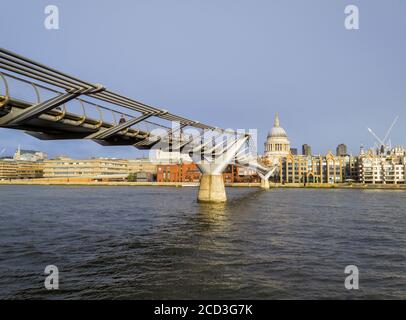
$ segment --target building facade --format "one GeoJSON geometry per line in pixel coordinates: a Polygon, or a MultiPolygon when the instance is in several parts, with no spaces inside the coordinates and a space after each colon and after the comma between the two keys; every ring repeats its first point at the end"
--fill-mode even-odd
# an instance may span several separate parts
{"type": "Polygon", "coordinates": [[[60,158],[44,161],[44,178],[67,178],[71,179],[80,178],[86,178],[96,180],[126,180],[129,174],[127,160],[116,159],[98,158],[80,160],[72,159],[65,157],[58,157],[60,158]]]}
{"type": "Polygon", "coordinates": [[[3,180],[20,179],[24,179],[43,178],[43,169],[44,165],[43,162],[37,161],[38,162],[32,161],[20,161],[12,159],[4,159],[0,161],[0,179],[3,180]]]}
{"type": "Polygon", "coordinates": [[[303,144],[302,147],[302,155],[307,156],[312,156],[312,151],[311,146],[307,144],[303,144]]]}
{"type": "Polygon", "coordinates": [[[151,162],[149,159],[145,158],[141,159],[128,160],[127,164],[128,172],[128,181],[137,182],[151,182],[156,181],[157,168],[157,164],[151,162]]]}
{"type": "Polygon", "coordinates": [[[157,182],[199,182],[200,180],[201,174],[197,166],[193,163],[178,163],[176,164],[161,164],[157,166],[157,182]]]}
{"type": "MultiPolygon", "coordinates": [[[[177,164],[161,164],[157,166],[157,182],[199,182],[202,174],[195,163],[179,163],[177,164]]],[[[239,177],[238,168],[233,165],[228,165],[223,174],[223,178],[226,183],[233,183],[239,181],[239,177]]]]}
{"type": "Polygon", "coordinates": [[[13,159],[19,161],[42,161],[46,159],[47,158],[47,154],[41,151],[29,150],[25,150],[20,148],[20,145],[14,154],[13,159]]]}
{"type": "Polygon", "coordinates": [[[377,155],[369,151],[369,152],[360,156],[359,161],[359,179],[361,183],[368,184],[405,184],[406,160],[406,156],[394,153],[387,155],[377,155]]]}
{"type": "Polygon", "coordinates": [[[157,171],[157,164],[153,163],[148,159],[143,158],[145,159],[141,159],[127,160],[128,173],[148,173],[154,175],[156,175],[157,171]]]}
{"type": "Polygon", "coordinates": [[[315,156],[291,155],[280,159],[279,166],[279,173],[276,181],[285,184],[294,183],[299,184],[316,183],[321,184],[325,183],[328,184],[341,183],[346,180],[345,167],[346,162],[344,158],[335,156],[330,152],[324,156],[315,156]]]}
{"type": "Polygon", "coordinates": [[[343,157],[347,155],[347,146],[344,144],[339,144],[336,149],[336,154],[337,156],[341,156],[343,157]]]}
{"type": "Polygon", "coordinates": [[[150,150],[150,162],[157,164],[161,164],[172,163],[176,164],[182,162],[191,162],[192,160],[189,155],[185,153],[181,153],[178,151],[172,151],[174,152],[159,150],[150,150]]]}

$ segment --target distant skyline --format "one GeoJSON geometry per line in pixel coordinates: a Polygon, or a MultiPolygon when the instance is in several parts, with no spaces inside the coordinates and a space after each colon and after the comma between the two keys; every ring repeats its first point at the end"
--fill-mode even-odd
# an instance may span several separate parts
{"type": "MultiPolygon", "coordinates": [[[[138,100],[202,122],[225,128],[258,128],[258,147],[261,154],[268,131],[272,128],[274,113],[279,112],[281,125],[286,131],[292,146],[300,152],[302,144],[309,143],[314,154],[324,154],[330,149],[333,153],[339,143],[347,144],[349,153],[357,154],[362,143],[366,148],[374,146],[374,140],[367,127],[372,128],[379,136],[383,136],[395,117],[399,114],[399,119],[391,134],[392,145],[406,145],[405,125],[406,121],[406,41],[406,2],[399,0],[340,1],[311,0],[259,1],[217,0],[199,1],[195,0],[89,1],[15,1],[5,0],[2,4],[2,18],[0,22],[3,47],[94,83],[101,83],[113,90],[138,100]],[[349,31],[344,28],[344,9],[347,4],[356,4],[360,11],[360,30],[349,31]],[[60,30],[47,30],[44,26],[44,7],[50,4],[57,5],[60,12],[60,30]]],[[[0,129],[0,151],[6,147],[6,154],[12,154],[20,143],[22,149],[34,149],[46,152],[52,157],[61,154],[78,158],[95,156],[135,158],[149,155],[132,147],[103,147],[91,141],[40,141],[17,130],[0,129]]]]}

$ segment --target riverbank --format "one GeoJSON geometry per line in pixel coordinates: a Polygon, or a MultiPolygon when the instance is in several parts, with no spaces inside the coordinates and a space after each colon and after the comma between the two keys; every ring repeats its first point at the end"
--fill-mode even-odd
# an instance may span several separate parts
{"type": "Polygon", "coordinates": [[[8,180],[0,181],[0,185],[44,185],[67,186],[145,186],[168,187],[197,187],[200,183],[192,182],[138,182],[116,181],[115,182],[109,181],[90,181],[86,180],[82,181],[76,179],[72,180],[68,179],[23,179],[21,180],[8,180]]]}
{"type": "MultiPolygon", "coordinates": [[[[89,181],[87,180],[81,181],[77,179],[23,179],[19,180],[0,180],[0,185],[47,185],[70,186],[132,186],[177,187],[198,187],[200,183],[194,182],[132,182],[122,181],[116,182],[108,181],[89,181]]],[[[406,190],[406,184],[374,184],[376,185],[370,184],[350,183],[336,184],[309,184],[305,185],[301,184],[274,184],[270,183],[270,189],[279,188],[300,188],[335,189],[374,189],[397,190],[406,190]]],[[[259,183],[226,183],[226,187],[249,188],[253,187],[258,188],[262,185],[259,183]]]]}
{"type": "Polygon", "coordinates": [[[295,184],[271,184],[270,188],[293,188],[326,189],[358,189],[373,190],[377,189],[390,190],[406,190],[406,184],[370,184],[354,183],[350,184],[348,183],[326,184],[309,184],[311,183],[305,185],[301,184],[295,184]]]}

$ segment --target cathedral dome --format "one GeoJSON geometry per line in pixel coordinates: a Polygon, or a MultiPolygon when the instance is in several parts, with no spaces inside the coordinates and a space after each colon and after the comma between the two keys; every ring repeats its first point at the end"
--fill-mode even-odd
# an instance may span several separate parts
{"type": "Polygon", "coordinates": [[[290,154],[290,143],[288,139],[286,131],[280,126],[279,117],[278,113],[276,113],[273,128],[269,131],[265,145],[265,156],[269,159],[273,158],[275,159],[286,156],[290,154]]]}
{"type": "Polygon", "coordinates": [[[287,135],[285,130],[281,127],[274,127],[269,131],[268,136],[268,138],[277,137],[283,137],[287,138],[287,135]]]}

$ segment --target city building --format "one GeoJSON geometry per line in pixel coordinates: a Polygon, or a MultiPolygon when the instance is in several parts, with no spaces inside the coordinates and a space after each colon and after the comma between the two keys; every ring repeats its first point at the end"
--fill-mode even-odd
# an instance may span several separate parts
{"type": "Polygon", "coordinates": [[[353,156],[347,155],[344,157],[345,169],[345,181],[348,182],[359,182],[359,157],[357,156],[353,156]]]}
{"type": "Polygon", "coordinates": [[[248,183],[261,182],[261,180],[257,173],[254,169],[246,167],[237,167],[236,169],[238,173],[237,176],[236,181],[234,182],[244,183],[248,183]]]}
{"type": "Polygon", "coordinates": [[[347,146],[344,144],[339,144],[336,149],[336,154],[337,156],[341,156],[343,157],[347,155],[347,146]]]}
{"type": "MultiPolygon", "coordinates": [[[[367,151],[361,145],[359,157],[348,155],[346,144],[339,144],[336,149],[336,156],[330,151],[325,155],[312,155],[311,147],[307,144],[302,145],[302,155],[297,155],[297,148],[290,148],[290,142],[285,130],[281,127],[278,113],[276,113],[273,128],[269,131],[265,145],[265,154],[260,160],[269,166],[276,165],[278,170],[271,180],[277,183],[302,185],[311,184],[359,183],[370,184],[405,184],[406,178],[406,151],[401,145],[394,148],[386,147],[383,153],[378,147],[367,151]]],[[[50,179],[59,179],[63,182],[104,181],[169,182],[200,182],[201,174],[196,164],[192,162],[189,156],[164,152],[158,152],[153,160],[145,158],[132,160],[108,158],[95,158],[80,160],[71,159],[67,157],[59,157],[48,161],[46,153],[33,150],[23,150],[19,146],[13,157],[0,159],[0,180],[45,178],[50,179]]],[[[224,181],[228,183],[243,182],[249,183],[260,182],[260,178],[254,169],[229,165],[223,173],[224,181]]]]}
{"type": "Polygon", "coordinates": [[[400,156],[398,157],[406,156],[406,151],[403,146],[397,146],[393,148],[390,153],[393,156],[400,156]]]}
{"type": "Polygon", "coordinates": [[[299,184],[315,183],[320,184],[327,184],[360,182],[366,184],[405,184],[406,178],[406,151],[401,147],[397,147],[392,149],[386,154],[377,153],[371,149],[367,153],[363,152],[358,156],[352,156],[348,155],[342,156],[336,156],[329,152],[324,156],[307,156],[290,154],[289,156],[280,158],[279,169],[275,181],[284,184],[294,183],[299,184]]]}
{"type": "Polygon", "coordinates": [[[39,151],[31,150],[24,150],[19,147],[21,146],[18,146],[18,148],[14,154],[13,159],[19,161],[42,161],[46,159],[47,158],[47,154],[43,152],[39,151]]]}
{"type": "MultiPolygon", "coordinates": [[[[306,185],[308,183],[326,184],[359,182],[361,173],[360,164],[360,157],[356,157],[348,155],[346,144],[337,145],[336,156],[330,151],[325,155],[313,155],[311,146],[307,144],[302,144],[302,155],[298,155],[296,148],[290,148],[290,144],[285,130],[281,128],[278,113],[275,118],[274,126],[269,133],[265,145],[265,154],[261,159],[267,166],[277,165],[278,169],[273,177],[270,178],[273,182],[286,184],[293,183],[306,185]]],[[[393,148],[393,153],[399,156],[406,153],[401,147],[393,148]]],[[[362,146],[360,155],[362,156],[363,152],[362,146]]]]}
{"type": "MultiPolygon", "coordinates": [[[[187,162],[188,163],[168,164],[161,164],[157,166],[157,182],[200,182],[201,173],[196,164],[187,162]]],[[[228,165],[223,174],[224,182],[229,183],[238,182],[238,168],[233,165],[228,165]]]]}
{"type": "Polygon", "coordinates": [[[290,153],[290,142],[288,139],[286,131],[280,126],[280,122],[278,113],[276,113],[275,116],[273,128],[269,131],[265,145],[265,153],[264,157],[266,161],[271,164],[276,164],[279,162],[280,158],[288,156],[290,153]]]}
{"type": "Polygon", "coordinates": [[[1,180],[10,179],[16,179],[16,165],[14,160],[10,159],[3,159],[1,160],[0,161],[0,178],[1,180]]]}
{"type": "Polygon", "coordinates": [[[308,156],[298,155],[296,156],[291,154],[288,156],[280,159],[279,168],[279,172],[277,181],[284,184],[293,183],[299,184],[314,183],[324,183],[331,184],[345,182],[345,161],[343,157],[336,157],[330,152],[325,156],[308,156]]]}
{"type": "Polygon", "coordinates": [[[157,168],[157,164],[152,162],[146,158],[138,159],[128,160],[127,164],[128,174],[128,181],[139,182],[151,182],[156,181],[157,168]]]}
{"type": "Polygon", "coordinates": [[[174,151],[172,152],[160,150],[151,150],[150,153],[150,161],[153,163],[158,164],[175,163],[188,162],[192,162],[192,160],[188,154],[184,154],[179,152],[180,151],[174,151]]]}
{"type": "Polygon", "coordinates": [[[374,154],[372,150],[359,156],[359,182],[366,184],[405,184],[406,160],[405,151],[399,148],[394,148],[389,155],[381,154],[374,154]]]}
{"type": "Polygon", "coordinates": [[[128,174],[127,180],[130,182],[154,182],[156,179],[156,175],[153,174],[148,172],[133,172],[128,174]]]}
{"type": "Polygon", "coordinates": [[[120,159],[96,158],[80,160],[76,160],[65,157],[60,157],[58,158],[44,161],[44,178],[67,178],[74,181],[75,179],[82,180],[107,181],[117,180],[119,181],[126,180],[129,174],[128,165],[128,161],[120,159]]]}
{"type": "Polygon", "coordinates": [[[302,155],[307,156],[312,156],[312,151],[311,146],[307,144],[303,144],[302,147],[302,155]]]}
{"type": "Polygon", "coordinates": [[[27,161],[22,161],[11,159],[2,159],[0,162],[0,180],[20,179],[24,179],[43,178],[43,162],[27,161]]]}
{"type": "Polygon", "coordinates": [[[178,163],[176,164],[161,164],[157,166],[157,182],[199,182],[200,180],[201,174],[196,164],[192,163],[178,163]]]}
{"type": "Polygon", "coordinates": [[[143,172],[145,173],[149,173],[153,175],[156,175],[157,171],[157,165],[146,158],[141,158],[143,159],[132,159],[127,161],[128,172],[131,173],[139,173],[143,172]]]}

